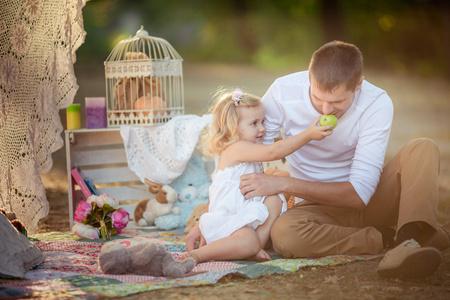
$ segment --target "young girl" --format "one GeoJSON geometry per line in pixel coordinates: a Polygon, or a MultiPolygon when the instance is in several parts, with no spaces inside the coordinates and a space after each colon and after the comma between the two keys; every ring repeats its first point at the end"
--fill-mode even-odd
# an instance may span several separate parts
{"type": "Polygon", "coordinates": [[[213,108],[213,120],[209,130],[203,138],[204,153],[214,157],[221,156],[216,169],[212,176],[213,181],[209,190],[210,199],[207,212],[202,215],[199,221],[200,230],[206,242],[205,246],[182,254],[182,258],[191,257],[195,259],[197,263],[212,260],[228,260],[251,259],[262,261],[271,259],[269,255],[263,250],[269,238],[271,228],[276,218],[288,209],[283,195],[275,195],[264,197],[255,197],[246,201],[239,188],[241,175],[257,172],[263,172],[261,161],[272,161],[285,157],[312,140],[321,140],[332,133],[332,126],[317,127],[318,117],[307,130],[289,138],[278,141],[271,145],[262,145],[266,130],[264,125],[265,109],[260,98],[237,89],[232,92],[224,92],[220,93],[213,108]]]}

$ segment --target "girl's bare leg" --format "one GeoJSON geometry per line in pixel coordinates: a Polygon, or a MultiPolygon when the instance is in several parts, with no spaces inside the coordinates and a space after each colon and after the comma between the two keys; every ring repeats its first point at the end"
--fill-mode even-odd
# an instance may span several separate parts
{"type": "Polygon", "coordinates": [[[261,225],[257,227],[256,232],[260,241],[261,248],[264,249],[269,239],[270,235],[270,231],[274,222],[278,218],[281,213],[282,207],[282,201],[279,196],[275,195],[273,196],[269,196],[265,198],[264,204],[268,207],[269,215],[266,221],[261,225]]]}
{"type": "Polygon", "coordinates": [[[186,252],[181,255],[181,260],[191,256],[198,263],[211,260],[235,260],[246,259],[256,255],[261,248],[259,238],[255,231],[251,228],[246,226],[234,232],[231,236],[221,239],[189,252],[186,252]]]}
{"type": "Polygon", "coordinates": [[[260,261],[264,261],[271,260],[270,256],[264,249],[269,239],[270,235],[270,231],[273,224],[278,217],[281,213],[282,207],[282,201],[279,196],[275,195],[266,197],[264,203],[268,208],[269,212],[269,216],[267,220],[261,225],[257,227],[256,232],[258,236],[261,248],[261,250],[252,259],[260,261]]]}

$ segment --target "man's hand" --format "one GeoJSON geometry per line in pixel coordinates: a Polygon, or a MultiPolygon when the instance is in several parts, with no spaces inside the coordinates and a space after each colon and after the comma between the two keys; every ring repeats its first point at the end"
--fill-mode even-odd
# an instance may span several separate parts
{"type": "Polygon", "coordinates": [[[195,248],[199,248],[207,244],[206,243],[206,242],[202,235],[199,227],[199,223],[197,222],[192,228],[188,234],[185,238],[185,242],[187,250],[187,251],[191,251],[195,249],[195,248]],[[198,247],[196,247],[196,244],[198,244],[198,247]]]}
{"type": "Polygon", "coordinates": [[[274,195],[278,194],[282,191],[279,189],[281,180],[283,180],[282,176],[271,175],[259,173],[253,173],[249,174],[245,174],[240,177],[241,180],[240,185],[241,192],[244,196],[246,200],[256,196],[261,196],[274,195]]]}

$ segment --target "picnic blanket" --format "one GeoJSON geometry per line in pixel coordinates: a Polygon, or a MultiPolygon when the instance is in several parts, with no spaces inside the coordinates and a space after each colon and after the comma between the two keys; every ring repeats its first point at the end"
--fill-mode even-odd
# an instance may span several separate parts
{"type": "MultiPolygon", "coordinates": [[[[214,261],[198,264],[186,277],[174,279],[139,275],[114,275],[102,273],[98,267],[97,258],[104,242],[102,239],[94,240],[81,239],[70,232],[52,232],[33,235],[29,237],[46,255],[45,261],[33,269],[27,272],[24,280],[0,280],[0,296],[27,296],[35,298],[54,297],[58,299],[93,299],[103,297],[120,297],[156,289],[215,284],[223,277],[229,274],[250,278],[255,278],[272,274],[282,274],[297,271],[300,267],[332,265],[347,263],[352,261],[372,259],[377,256],[353,256],[341,255],[331,256],[315,259],[282,259],[271,253],[273,260],[266,262],[234,261],[214,261]]],[[[175,259],[180,259],[181,253],[185,251],[184,239],[185,235],[181,230],[175,231],[161,231],[157,229],[138,229],[124,229],[121,234],[113,237],[113,239],[126,239],[138,237],[156,241],[162,244],[171,252],[175,259]]]]}

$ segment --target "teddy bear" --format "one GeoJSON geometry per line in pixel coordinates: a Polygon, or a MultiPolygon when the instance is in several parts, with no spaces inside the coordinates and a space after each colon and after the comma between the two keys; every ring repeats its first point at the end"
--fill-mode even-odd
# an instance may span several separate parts
{"type": "Polygon", "coordinates": [[[155,194],[155,197],[151,199],[141,200],[137,205],[134,212],[134,220],[137,226],[143,227],[150,226],[155,224],[155,219],[163,215],[170,214],[179,215],[181,211],[180,207],[175,207],[174,204],[179,194],[170,186],[157,183],[153,182],[146,178],[144,180],[149,187],[150,193],[155,194]]]}
{"type": "Polygon", "coordinates": [[[197,154],[191,155],[191,157],[183,173],[169,185],[178,192],[178,199],[173,206],[179,207],[181,212],[179,215],[173,214],[168,214],[156,218],[155,223],[156,227],[163,230],[171,230],[185,227],[186,222],[194,208],[199,204],[208,202],[209,198],[209,187],[211,183],[210,177],[206,169],[206,165],[201,156],[197,154]]]}
{"type": "Polygon", "coordinates": [[[16,215],[13,213],[8,213],[3,209],[0,208],[0,213],[4,214],[13,226],[21,233],[26,236],[27,236],[27,231],[23,222],[16,218],[16,215]]]}
{"type": "MultiPolygon", "coordinates": [[[[118,80],[114,86],[113,92],[115,101],[114,111],[119,110],[148,109],[163,109],[166,107],[164,97],[163,86],[158,78],[154,76],[141,77],[125,77],[118,80]]],[[[148,60],[149,58],[145,53],[139,52],[126,52],[126,60],[148,60]]],[[[123,115],[128,116],[130,112],[127,112],[123,115]]]]}
{"type": "Polygon", "coordinates": [[[185,224],[184,234],[185,233],[189,233],[190,231],[195,225],[199,220],[201,216],[205,211],[206,209],[207,203],[200,203],[193,209],[188,219],[185,224]]]}
{"type": "Polygon", "coordinates": [[[123,239],[111,241],[104,244],[101,249],[97,260],[99,268],[103,273],[114,274],[128,274],[147,275],[161,277],[179,278],[183,277],[193,269],[195,265],[195,259],[188,258],[181,261],[175,260],[170,252],[166,250],[162,244],[143,238],[132,238],[130,239],[123,239]]]}

